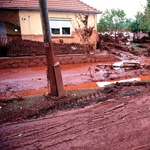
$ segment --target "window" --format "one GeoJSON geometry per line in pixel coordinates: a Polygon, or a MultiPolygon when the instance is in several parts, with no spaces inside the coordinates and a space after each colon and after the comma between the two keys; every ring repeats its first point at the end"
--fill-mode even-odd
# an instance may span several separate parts
{"type": "Polygon", "coordinates": [[[71,36],[71,19],[58,19],[50,18],[50,26],[52,35],[58,35],[63,36],[64,35],[71,36]]]}

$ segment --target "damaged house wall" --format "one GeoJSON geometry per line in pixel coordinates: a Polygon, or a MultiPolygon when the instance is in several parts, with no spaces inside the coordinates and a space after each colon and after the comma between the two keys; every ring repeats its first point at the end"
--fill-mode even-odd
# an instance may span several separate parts
{"type": "MultiPolygon", "coordinates": [[[[20,19],[21,31],[22,39],[37,41],[43,41],[42,29],[40,17],[40,13],[37,11],[24,11],[20,10],[19,13],[20,19]]],[[[77,22],[75,16],[75,14],[71,13],[65,14],[67,13],[49,13],[49,17],[51,20],[51,18],[63,20],[64,19],[68,19],[71,21],[71,25],[70,29],[71,31],[70,35],[64,35],[56,34],[52,34],[52,42],[57,43],[62,43],[60,42],[67,43],[80,43],[80,39],[75,31],[75,29],[73,29],[77,27],[77,22]]],[[[89,15],[89,24],[90,26],[94,26],[93,33],[90,39],[90,43],[94,45],[94,49],[96,48],[96,44],[97,40],[96,41],[97,33],[97,26],[96,22],[97,18],[97,15],[89,15]]]]}
{"type": "MultiPolygon", "coordinates": [[[[97,14],[101,14],[102,12],[86,4],[79,0],[54,0],[56,1],[47,0],[48,11],[49,13],[49,18],[54,20],[50,21],[51,26],[52,38],[52,42],[59,43],[80,43],[80,39],[76,33],[74,29],[75,28],[77,27],[77,22],[75,18],[76,14],[84,14],[89,15],[89,24],[90,26],[94,26],[93,34],[90,40],[90,44],[94,44],[94,49],[96,48],[97,36],[97,14]]],[[[6,14],[2,14],[1,17],[2,19],[7,18],[7,20],[10,19],[9,22],[14,24],[19,26],[21,30],[21,35],[22,39],[37,41],[43,42],[42,30],[41,21],[40,17],[39,4],[38,0],[31,1],[27,0],[23,0],[7,1],[3,0],[1,1],[0,2],[0,9],[2,9],[6,12],[8,12],[6,14]],[[14,14],[12,16],[12,13],[16,13],[14,14]]]]}

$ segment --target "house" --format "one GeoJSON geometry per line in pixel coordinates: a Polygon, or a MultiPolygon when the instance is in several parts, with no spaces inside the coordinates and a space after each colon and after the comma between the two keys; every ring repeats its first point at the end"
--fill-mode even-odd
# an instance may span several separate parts
{"type": "MultiPolygon", "coordinates": [[[[0,36],[3,37],[19,37],[23,39],[26,39],[36,41],[43,41],[42,28],[40,15],[39,6],[38,0],[0,0],[0,36]]],[[[97,26],[97,14],[98,14],[102,13],[100,11],[86,4],[79,0],[47,0],[47,4],[49,16],[50,24],[50,29],[52,37],[52,41],[58,43],[62,42],[67,43],[79,43],[80,39],[75,31],[75,28],[77,28],[76,14],[88,14],[89,16],[89,22],[90,26],[94,26],[94,28],[93,33],[91,37],[90,42],[95,44],[96,46],[97,26]]]]}

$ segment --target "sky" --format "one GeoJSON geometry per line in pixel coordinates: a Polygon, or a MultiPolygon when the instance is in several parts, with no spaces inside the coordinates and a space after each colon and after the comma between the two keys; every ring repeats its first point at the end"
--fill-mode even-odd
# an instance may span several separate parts
{"type": "MultiPolygon", "coordinates": [[[[107,9],[112,9],[112,8],[116,9],[118,8],[124,10],[125,14],[126,12],[126,17],[129,18],[135,19],[135,17],[133,16],[135,16],[137,11],[143,11],[143,7],[147,5],[146,4],[147,0],[80,0],[87,4],[99,10],[104,12],[107,9]]],[[[96,16],[98,17],[98,22],[101,15],[96,16]]]]}

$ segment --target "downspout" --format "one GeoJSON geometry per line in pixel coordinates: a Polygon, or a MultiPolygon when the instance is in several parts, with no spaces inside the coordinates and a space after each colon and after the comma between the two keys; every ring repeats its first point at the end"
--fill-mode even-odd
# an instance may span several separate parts
{"type": "Polygon", "coordinates": [[[30,16],[28,14],[28,23],[29,31],[30,39],[31,41],[31,37],[30,24],[30,18],[29,20],[30,16]]]}

